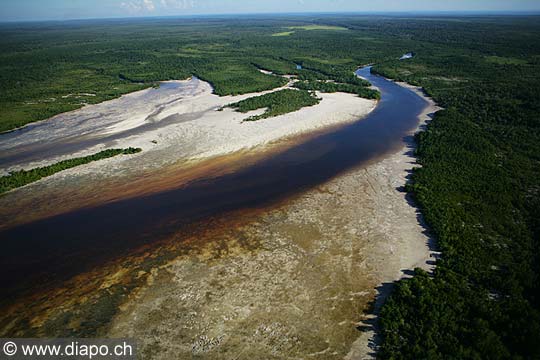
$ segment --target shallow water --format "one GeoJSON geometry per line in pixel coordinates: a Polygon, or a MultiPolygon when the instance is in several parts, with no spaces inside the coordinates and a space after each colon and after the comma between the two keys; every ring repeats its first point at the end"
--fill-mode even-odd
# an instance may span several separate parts
{"type": "Polygon", "coordinates": [[[141,245],[165,238],[182,230],[183,226],[200,221],[200,226],[205,227],[204,219],[231,211],[269,205],[329,180],[343,172],[377,158],[403,145],[403,140],[418,124],[418,116],[427,105],[426,101],[413,92],[381,77],[371,75],[369,66],[358,71],[359,75],[367,79],[381,91],[383,97],[375,110],[362,120],[313,138],[236,172],[210,179],[201,179],[183,187],[154,194],[120,201],[88,209],[84,209],[18,226],[0,232],[3,249],[0,255],[2,297],[14,296],[14,290],[29,286],[33,282],[56,281],[67,278],[113,258],[118,257],[141,245]]]}

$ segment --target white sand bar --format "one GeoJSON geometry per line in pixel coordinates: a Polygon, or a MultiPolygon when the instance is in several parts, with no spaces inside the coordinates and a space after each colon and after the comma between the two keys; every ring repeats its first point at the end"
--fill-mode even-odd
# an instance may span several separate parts
{"type": "MultiPolygon", "coordinates": [[[[0,172],[44,166],[68,158],[87,155],[108,148],[140,147],[144,151],[138,156],[139,165],[144,168],[153,168],[183,160],[202,159],[268,144],[287,137],[306,133],[326,127],[358,120],[374,109],[376,101],[360,98],[355,95],[342,93],[326,94],[317,94],[322,100],[318,105],[287,114],[254,122],[242,122],[246,118],[262,111],[243,114],[228,108],[219,111],[223,106],[250,97],[290,87],[292,82],[282,88],[259,93],[221,97],[214,94],[209,83],[196,78],[186,80],[163,82],[159,88],[142,90],[99,104],[86,106],[81,109],[59,115],[17,131],[0,136],[0,172]]],[[[113,163],[118,167],[125,157],[117,157],[113,163]]]]}

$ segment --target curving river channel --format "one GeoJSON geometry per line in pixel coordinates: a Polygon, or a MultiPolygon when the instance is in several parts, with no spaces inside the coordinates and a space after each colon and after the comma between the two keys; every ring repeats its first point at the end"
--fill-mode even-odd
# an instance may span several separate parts
{"type": "Polygon", "coordinates": [[[184,225],[196,223],[204,227],[204,219],[236,210],[269,205],[322,183],[352,168],[367,163],[403,146],[404,140],[418,124],[418,117],[428,104],[425,100],[412,91],[371,73],[369,66],[356,71],[358,75],[364,77],[381,91],[382,98],[376,109],[365,118],[297,145],[236,172],[210,179],[202,179],[180,188],[146,196],[128,199],[92,208],[79,210],[0,231],[0,241],[4,249],[0,252],[0,264],[1,298],[15,297],[18,289],[31,287],[33,283],[65,279],[112,259],[120,256],[141,245],[164,238],[181,230],[184,225]]]}

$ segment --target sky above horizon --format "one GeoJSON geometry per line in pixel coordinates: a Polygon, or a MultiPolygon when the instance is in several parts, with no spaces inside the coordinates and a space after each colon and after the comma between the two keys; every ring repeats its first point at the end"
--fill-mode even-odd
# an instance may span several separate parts
{"type": "Polygon", "coordinates": [[[46,0],[0,0],[0,21],[51,20],[128,17],[169,16],[256,13],[319,12],[421,12],[453,11],[496,12],[540,12],[540,0],[424,0],[295,0],[268,0],[264,1],[250,0],[46,0]]]}

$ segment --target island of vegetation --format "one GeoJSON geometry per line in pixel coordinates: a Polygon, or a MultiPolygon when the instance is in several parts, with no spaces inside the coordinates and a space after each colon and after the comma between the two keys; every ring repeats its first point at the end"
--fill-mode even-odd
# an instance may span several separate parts
{"type": "Polygon", "coordinates": [[[294,86],[299,89],[313,91],[318,91],[327,93],[342,92],[356,94],[363,98],[372,99],[380,99],[380,93],[376,90],[371,89],[364,86],[355,85],[355,84],[319,81],[304,81],[302,82],[297,82],[294,86]]]}
{"type": "Polygon", "coordinates": [[[92,155],[60,161],[54,164],[29,170],[21,170],[12,172],[8,175],[0,178],[0,194],[16,188],[21,187],[64,170],[86,164],[95,161],[112,157],[123,154],[133,154],[143,151],[139,148],[128,148],[124,149],[110,149],[102,151],[92,155]]]}
{"type": "Polygon", "coordinates": [[[244,113],[259,109],[266,109],[264,113],[260,115],[251,116],[243,121],[255,121],[280,115],[299,110],[304,107],[317,105],[321,100],[315,96],[313,92],[302,90],[285,89],[278,91],[266,94],[249,98],[229,105],[229,107],[233,108],[238,111],[244,113]]]}

